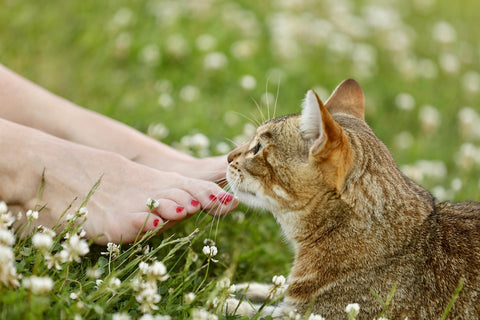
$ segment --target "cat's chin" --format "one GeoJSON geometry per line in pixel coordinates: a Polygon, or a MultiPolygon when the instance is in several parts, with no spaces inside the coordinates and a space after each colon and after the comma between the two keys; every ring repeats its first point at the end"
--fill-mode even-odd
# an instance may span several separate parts
{"type": "Polygon", "coordinates": [[[250,192],[246,192],[237,190],[238,191],[234,191],[235,196],[242,202],[246,204],[247,206],[255,208],[266,209],[265,203],[254,194],[250,192]]]}

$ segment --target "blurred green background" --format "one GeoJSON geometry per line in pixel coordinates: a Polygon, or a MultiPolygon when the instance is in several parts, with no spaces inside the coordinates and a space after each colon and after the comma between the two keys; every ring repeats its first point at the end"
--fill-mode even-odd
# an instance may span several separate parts
{"type": "MultiPolygon", "coordinates": [[[[352,77],[360,82],[366,94],[367,121],[392,152],[402,170],[433,192],[439,199],[480,200],[480,24],[480,2],[475,0],[450,1],[444,0],[330,0],[326,1],[304,0],[241,1],[223,0],[173,1],[151,0],[132,1],[120,0],[44,1],[0,0],[0,63],[55,93],[76,103],[124,122],[167,143],[200,156],[229,152],[235,142],[245,141],[252,132],[252,123],[263,120],[256,104],[266,117],[286,114],[299,112],[301,100],[308,89],[314,88],[324,100],[341,80],[352,77]]],[[[238,278],[267,279],[276,273],[287,273],[291,259],[288,246],[270,215],[243,208],[223,219],[217,224],[207,219],[193,219],[170,232],[187,232],[198,226],[212,229],[220,250],[226,255],[240,254],[238,278]]]]}

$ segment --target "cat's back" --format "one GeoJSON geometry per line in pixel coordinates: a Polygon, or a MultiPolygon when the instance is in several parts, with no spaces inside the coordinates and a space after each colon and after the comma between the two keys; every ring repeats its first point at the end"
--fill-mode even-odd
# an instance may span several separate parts
{"type": "Polygon", "coordinates": [[[419,251],[423,256],[422,266],[416,266],[424,270],[421,282],[427,286],[422,291],[433,299],[441,301],[440,305],[445,307],[452,298],[455,290],[463,280],[463,287],[451,313],[449,318],[465,319],[474,315],[479,317],[480,313],[480,203],[468,201],[455,203],[446,202],[435,204],[435,210],[428,217],[423,226],[422,234],[419,238],[419,251]]]}

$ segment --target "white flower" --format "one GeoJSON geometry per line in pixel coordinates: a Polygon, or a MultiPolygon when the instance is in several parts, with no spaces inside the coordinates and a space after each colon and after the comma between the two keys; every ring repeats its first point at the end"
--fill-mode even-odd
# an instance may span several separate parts
{"type": "Polygon", "coordinates": [[[45,259],[47,263],[47,268],[50,269],[54,267],[58,270],[61,270],[62,268],[61,263],[63,260],[63,259],[60,254],[61,252],[65,252],[63,251],[61,251],[54,256],[49,253],[46,253],[45,258],[45,259]]]}
{"type": "Polygon", "coordinates": [[[194,300],[196,297],[196,296],[193,292],[189,292],[191,293],[188,293],[184,295],[184,299],[186,304],[191,304],[194,300]]]}
{"type": "Polygon", "coordinates": [[[183,87],[182,87],[179,94],[180,95],[180,99],[187,102],[192,102],[198,99],[200,95],[200,90],[196,87],[191,85],[187,85],[183,87]]]}
{"type": "Polygon", "coordinates": [[[8,246],[0,245],[0,283],[2,283],[7,287],[11,286],[13,287],[17,287],[19,283],[18,282],[16,269],[14,263],[14,254],[12,248],[8,246]]]}
{"type": "Polygon", "coordinates": [[[230,287],[231,283],[229,278],[223,278],[217,282],[217,287],[222,288],[220,289],[225,289],[230,287]]]}
{"type": "Polygon", "coordinates": [[[415,106],[415,100],[413,96],[411,94],[407,93],[399,93],[395,98],[395,103],[398,108],[404,110],[412,110],[415,106]]]}
{"type": "Polygon", "coordinates": [[[109,285],[110,289],[115,290],[119,289],[121,285],[121,280],[115,277],[112,277],[109,281],[109,285]]]}
{"type": "Polygon", "coordinates": [[[241,87],[246,90],[254,90],[257,84],[256,78],[250,75],[245,75],[241,77],[240,82],[241,87]]]}
{"type": "Polygon", "coordinates": [[[214,70],[218,70],[222,69],[227,65],[228,61],[228,60],[225,54],[221,52],[212,52],[208,54],[207,54],[204,59],[204,67],[205,69],[214,70]]]}
{"type": "Polygon", "coordinates": [[[346,313],[350,315],[351,315],[351,317],[355,318],[358,314],[360,310],[360,307],[358,303],[354,303],[352,304],[348,304],[345,310],[346,313]]]}
{"type": "Polygon", "coordinates": [[[161,57],[160,52],[160,51],[157,44],[149,44],[142,48],[142,49],[139,54],[139,59],[144,63],[150,66],[154,66],[157,65],[161,57]]]}
{"type": "Polygon", "coordinates": [[[41,251],[47,251],[51,248],[53,244],[53,240],[50,234],[44,233],[35,233],[32,238],[32,242],[33,246],[41,251]]]}
{"type": "Polygon", "coordinates": [[[28,289],[31,290],[32,293],[37,294],[45,294],[51,291],[54,285],[54,283],[51,278],[47,277],[43,277],[31,276],[32,277],[25,278],[23,281],[23,286],[28,289]]]}
{"type": "Polygon", "coordinates": [[[62,262],[68,262],[73,261],[79,262],[81,261],[80,257],[85,255],[89,252],[89,248],[88,244],[86,240],[82,239],[76,234],[73,234],[66,242],[62,244],[63,249],[60,253],[60,257],[62,262]]]}
{"type": "Polygon", "coordinates": [[[107,244],[107,250],[108,251],[100,253],[103,255],[110,255],[112,259],[113,258],[117,258],[120,253],[120,249],[119,245],[118,245],[114,243],[110,242],[108,243],[107,244]]]}
{"type": "Polygon", "coordinates": [[[36,211],[28,210],[26,214],[26,218],[27,217],[29,221],[37,220],[39,215],[38,211],[36,211]]]}
{"type": "Polygon", "coordinates": [[[100,279],[98,279],[94,282],[96,283],[96,287],[97,289],[102,285],[104,281],[100,279]]]}
{"type": "Polygon", "coordinates": [[[156,261],[151,265],[150,266],[146,276],[148,276],[156,280],[160,281],[164,281],[169,278],[169,275],[167,274],[167,270],[165,266],[162,262],[156,261]]]}
{"type": "Polygon", "coordinates": [[[210,313],[204,309],[197,308],[192,310],[192,319],[197,320],[216,320],[219,318],[215,315],[210,313]]]}
{"type": "Polygon", "coordinates": [[[146,202],[146,206],[152,210],[158,207],[159,206],[159,202],[158,201],[154,199],[148,198],[146,202]]]}
{"type": "Polygon", "coordinates": [[[321,316],[316,314],[311,313],[308,319],[309,320],[324,320],[326,319],[321,316]]]}
{"type": "Polygon", "coordinates": [[[0,245],[11,246],[15,243],[15,237],[11,230],[5,229],[0,229],[0,245]]]}
{"type": "Polygon", "coordinates": [[[157,293],[157,288],[152,286],[147,286],[140,291],[135,295],[136,301],[140,304],[139,308],[141,312],[145,313],[149,313],[153,310],[158,310],[158,306],[155,305],[161,300],[161,296],[157,293]]]}
{"type": "Polygon", "coordinates": [[[215,37],[209,34],[201,34],[203,35],[198,36],[195,41],[197,48],[202,51],[209,51],[213,49],[216,45],[217,41],[215,37]]]}
{"type": "Polygon", "coordinates": [[[71,298],[69,299],[76,300],[77,300],[79,296],[78,293],[72,293],[74,292],[70,293],[69,297],[71,298]]]}
{"type": "Polygon", "coordinates": [[[125,312],[121,312],[123,313],[116,313],[112,315],[112,320],[130,320],[131,318],[129,314],[125,312]]]}
{"type": "Polygon", "coordinates": [[[453,43],[456,41],[457,35],[455,28],[449,23],[445,21],[438,21],[434,26],[432,32],[434,40],[442,44],[448,44],[453,43]]]}
{"type": "Polygon", "coordinates": [[[88,268],[86,272],[86,275],[91,279],[97,279],[102,275],[102,271],[99,269],[92,268],[88,268]]]}
{"type": "Polygon", "coordinates": [[[276,287],[280,287],[283,286],[286,282],[286,280],[284,276],[282,275],[276,275],[272,277],[272,282],[276,287]]]}
{"type": "Polygon", "coordinates": [[[78,211],[77,213],[78,217],[86,217],[88,214],[88,209],[85,207],[81,207],[78,211]]]}
{"type": "Polygon", "coordinates": [[[218,250],[216,246],[208,246],[208,245],[203,247],[202,252],[209,258],[214,257],[218,252],[218,250]]]}
{"type": "Polygon", "coordinates": [[[440,124],[441,120],[440,114],[438,110],[434,107],[430,105],[425,105],[421,107],[419,115],[423,131],[427,133],[430,133],[436,130],[440,124]]]}
{"type": "Polygon", "coordinates": [[[7,213],[8,209],[8,208],[7,204],[3,201],[0,201],[0,215],[2,215],[6,213],[7,213]]]}
{"type": "MultiPolygon", "coordinates": [[[[7,229],[12,226],[15,221],[15,219],[12,215],[11,212],[4,212],[0,214],[0,229],[7,229]]],[[[7,209],[3,209],[1,210],[5,210],[7,209]]]]}

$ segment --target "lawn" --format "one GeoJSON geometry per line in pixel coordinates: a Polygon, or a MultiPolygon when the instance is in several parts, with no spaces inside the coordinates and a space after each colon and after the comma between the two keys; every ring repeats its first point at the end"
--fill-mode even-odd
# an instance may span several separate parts
{"type": "MultiPolygon", "coordinates": [[[[342,79],[353,78],[360,82],[366,95],[366,120],[392,152],[400,168],[443,200],[480,200],[480,56],[479,27],[480,2],[472,0],[457,2],[442,0],[346,0],[338,1],[288,0],[254,1],[213,0],[63,1],[0,0],[0,63],[57,94],[85,107],[119,120],[166,143],[199,156],[222,154],[249,138],[256,123],[272,116],[299,112],[301,100],[308,89],[314,88],[324,100],[342,79]]],[[[108,249],[91,246],[88,254],[66,262],[60,270],[48,267],[47,255],[30,238],[1,247],[13,246],[15,271],[23,276],[16,290],[9,289],[15,284],[0,282],[0,318],[125,319],[151,315],[168,315],[174,318],[206,319],[216,313],[214,298],[221,299],[228,295],[227,278],[231,284],[252,280],[270,282],[273,275],[288,275],[292,253],[274,220],[268,213],[242,207],[220,220],[201,214],[158,237],[146,239],[136,246],[108,249]],[[29,276],[50,277],[54,282],[50,290],[35,293],[29,276]],[[147,304],[140,284],[153,283],[147,304]],[[204,253],[204,246],[215,246],[219,253],[210,257],[204,253]],[[152,281],[152,270],[161,270],[152,281]]],[[[70,242],[57,236],[49,250],[52,254],[61,252],[70,242]]]]}

